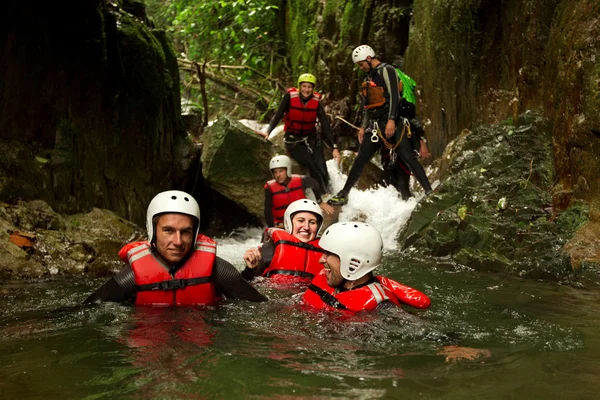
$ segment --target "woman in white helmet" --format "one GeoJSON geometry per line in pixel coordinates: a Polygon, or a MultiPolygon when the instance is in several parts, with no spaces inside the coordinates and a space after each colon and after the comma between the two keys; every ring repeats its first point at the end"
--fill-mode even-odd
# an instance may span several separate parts
{"type": "Polygon", "coordinates": [[[184,192],[172,190],[156,194],[148,207],[146,224],[148,236],[148,241],[130,243],[123,247],[119,253],[120,258],[128,264],[124,268],[86,299],[85,303],[97,303],[105,301],[123,302],[129,300],[138,305],[169,306],[216,305],[223,296],[251,301],[266,301],[265,297],[245,281],[235,267],[226,261],[216,256],[216,243],[210,238],[199,233],[200,211],[198,204],[192,196],[184,192]]]}
{"type": "Polygon", "coordinates": [[[266,132],[256,132],[267,139],[272,130],[276,127],[280,120],[284,117],[284,138],[286,150],[290,156],[309,171],[309,175],[319,183],[322,193],[328,193],[329,177],[323,153],[322,142],[326,143],[332,150],[332,157],[339,162],[340,155],[332,133],[330,125],[321,102],[321,95],[313,91],[316,84],[316,76],[306,73],[299,76],[297,88],[289,88],[283,98],[276,113],[271,120],[266,132]],[[317,135],[316,126],[317,120],[321,126],[321,141],[317,135]]]}
{"type": "Polygon", "coordinates": [[[317,236],[323,223],[323,217],[320,206],[312,200],[306,199],[301,199],[295,201],[287,207],[284,217],[284,230],[276,228],[269,228],[267,232],[269,237],[261,246],[247,250],[243,257],[247,268],[241,273],[245,279],[250,280],[257,276],[268,277],[284,283],[308,282],[324,268],[319,262],[323,251],[319,248],[317,236]]]}
{"type": "Polygon", "coordinates": [[[431,301],[425,294],[385,277],[373,275],[372,271],[380,265],[382,260],[383,242],[381,236],[377,230],[368,224],[360,222],[342,222],[331,225],[322,236],[319,243],[324,252],[320,261],[325,267],[321,273],[314,278],[302,299],[304,304],[319,309],[333,309],[351,312],[365,311],[384,308],[394,305],[398,306],[405,304],[418,308],[425,309],[429,307],[431,301]]]}
{"type": "Polygon", "coordinates": [[[322,200],[323,194],[317,181],[310,176],[296,175],[292,175],[292,163],[289,157],[285,155],[276,155],[270,160],[269,167],[274,178],[268,181],[264,186],[265,192],[264,213],[267,227],[283,227],[284,215],[285,211],[290,204],[296,200],[307,198],[314,196],[314,200],[318,203],[322,210],[328,214],[333,214],[334,210],[333,207],[322,200]]]}

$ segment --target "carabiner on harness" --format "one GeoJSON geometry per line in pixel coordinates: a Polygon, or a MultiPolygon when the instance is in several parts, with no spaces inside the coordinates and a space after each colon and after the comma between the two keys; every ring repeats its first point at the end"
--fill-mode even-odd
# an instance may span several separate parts
{"type": "Polygon", "coordinates": [[[375,121],[373,124],[373,128],[371,128],[371,142],[375,143],[379,142],[379,138],[380,132],[378,125],[379,124],[375,121]]]}

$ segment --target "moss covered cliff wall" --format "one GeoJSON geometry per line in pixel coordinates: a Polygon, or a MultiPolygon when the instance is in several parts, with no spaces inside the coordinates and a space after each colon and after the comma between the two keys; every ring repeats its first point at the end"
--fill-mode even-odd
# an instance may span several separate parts
{"type": "MultiPolygon", "coordinates": [[[[304,3],[287,2],[288,49],[295,73],[315,71],[320,79],[319,89],[329,95],[327,102],[332,116],[341,114],[356,121],[356,85],[361,74],[350,63],[350,51],[359,44],[370,44],[381,59],[401,67],[418,82],[418,113],[426,123],[430,150],[439,157],[448,143],[464,129],[472,129],[481,124],[513,119],[528,109],[543,110],[553,123],[554,154],[558,180],[554,189],[555,206],[564,207],[575,197],[591,201],[600,198],[600,180],[597,173],[600,165],[600,85],[600,40],[600,2],[593,0],[348,0],[311,0],[304,3]]],[[[335,132],[344,135],[354,134],[349,128],[338,124],[335,132]]]]}
{"type": "Polygon", "coordinates": [[[0,200],[31,199],[46,199],[57,211],[71,213],[93,206],[112,209],[122,216],[142,224],[146,204],[157,191],[183,184],[183,169],[192,148],[180,126],[179,80],[176,60],[170,44],[163,32],[154,30],[145,13],[143,2],[130,0],[108,2],[97,0],[54,2],[34,0],[26,2],[9,1],[0,18],[0,48],[2,55],[0,74],[0,145],[3,151],[0,160],[0,200]]]}

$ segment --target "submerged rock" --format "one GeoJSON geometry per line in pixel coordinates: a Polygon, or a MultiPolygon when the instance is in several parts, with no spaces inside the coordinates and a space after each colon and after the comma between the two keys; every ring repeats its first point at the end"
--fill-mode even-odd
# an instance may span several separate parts
{"type": "Polygon", "coordinates": [[[552,189],[554,181],[550,128],[547,120],[535,113],[529,112],[521,116],[515,125],[509,123],[476,128],[473,132],[465,131],[449,145],[443,156],[441,171],[443,182],[436,192],[421,202],[401,232],[399,238],[402,248],[413,247],[418,254],[437,257],[449,257],[458,263],[477,270],[512,273],[525,277],[563,279],[573,274],[574,268],[564,246],[576,230],[589,220],[589,207],[584,204],[575,204],[562,213],[552,207],[552,189]]]}

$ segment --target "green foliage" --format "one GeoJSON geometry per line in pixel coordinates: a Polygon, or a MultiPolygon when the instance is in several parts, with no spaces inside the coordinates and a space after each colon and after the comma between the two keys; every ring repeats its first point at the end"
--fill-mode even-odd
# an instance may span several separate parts
{"type": "MultiPolygon", "coordinates": [[[[222,79],[237,86],[254,88],[260,86],[259,90],[264,90],[266,85],[266,93],[275,92],[275,85],[258,84],[258,82],[270,77],[272,72],[281,69],[285,44],[280,38],[279,25],[279,0],[146,0],[148,13],[158,27],[166,30],[172,35],[176,50],[179,55],[201,64],[206,62],[212,66],[230,66],[235,68],[222,69],[218,71],[222,79]]],[[[182,73],[182,96],[197,105],[202,104],[198,83],[194,71],[190,74],[182,73]]],[[[234,97],[223,84],[218,85],[213,82],[206,82],[211,108],[216,107],[223,97],[234,97]]],[[[233,107],[233,102],[223,101],[223,107],[233,107]]]]}

